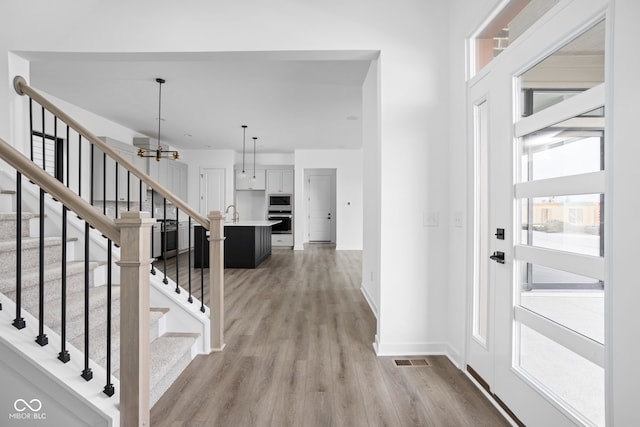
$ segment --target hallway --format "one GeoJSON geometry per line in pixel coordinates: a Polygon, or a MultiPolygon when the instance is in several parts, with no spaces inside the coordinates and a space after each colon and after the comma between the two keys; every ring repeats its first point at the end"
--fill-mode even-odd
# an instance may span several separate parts
{"type": "Polygon", "coordinates": [[[377,358],[372,348],[376,327],[376,321],[360,291],[361,275],[361,251],[336,251],[332,245],[308,245],[304,251],[274,250],[272,256],[256,270],[225,269],[226,347],[222,353],[198,356],[153,408],[151,414],[151,426],[466,426],[490,426],[509,425],[468,379],[443,356],[410,359],[427,359],[428,367],[395,367],[394,358],[377,358]]]}

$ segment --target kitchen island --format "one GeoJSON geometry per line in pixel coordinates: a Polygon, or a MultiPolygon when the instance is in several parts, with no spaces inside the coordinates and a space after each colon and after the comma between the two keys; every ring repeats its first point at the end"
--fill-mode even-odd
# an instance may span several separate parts
{"type": "MultiPolygon", "coordinates": [[[[267,258],[271,255],[271,227],[281,221],[241,221],[235,224],[231,222],[224,222],[224,264],[225,268],[255,268],[267,258]]],[[[203,245],[202,239],[204,238],[202,227],[196,227],[196,232],[194,256],[194,267],[209,267],[209,247],[207,242],[203,245]]]]}

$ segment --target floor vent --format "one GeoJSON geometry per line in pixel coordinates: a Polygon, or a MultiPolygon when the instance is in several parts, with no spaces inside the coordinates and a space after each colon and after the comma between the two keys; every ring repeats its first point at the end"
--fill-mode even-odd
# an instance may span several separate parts
{"type": "Polygon", "coordinates": [[[430,366],[426,359],[394,359],[395,366],[398,367],[426,367],[430,366]]]}

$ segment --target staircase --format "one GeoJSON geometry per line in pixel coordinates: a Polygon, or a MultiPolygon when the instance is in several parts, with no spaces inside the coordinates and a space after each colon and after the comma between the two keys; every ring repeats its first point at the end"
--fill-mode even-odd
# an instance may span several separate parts
{"type": "MultiPolygon", "coordinates": [[[[151,384],[150,407],[156,402],[190,362],[196,353],[195,345],[198,333],[165,333],[165,320],[169,313],[169,307],[152,307],[150,312],[151,384]]],[[[82,253],[82,249],[75,252],[74,246],[79,244],[76,239],[69,239],[64,243],[60,237],[45,237],[44,242],[44,287],[45,325],[57,335],[61,334],[62,283],[61,278],[61,249],[63,244],[67,245],[68,253],[82,253]]],[[[89,358],[101,367],[106,367],[107,287],[105,283],[105,262],[88,262],[90,290],[89,295],[89,358]]],[[[33,236],[31,223],[38,220],[38,214],[22,213],[22,290],[22,309],[37,318],[39,314],[39,238],[33,236]]],[[[67,346],[72,346],[83,352],[85,339],[84,292],[85,269],[84,260],[67,261],[66,304],[66,330],[67,346]]],[[[17,216],[15,212],[0,213],[0,293],[15,303],[16,291],[16,226],[17,216]]],[[[119,300],[120,288],[115,283],[112,287],[111,369],[115,378],[119,378],[120,343],[119,300]]],[[[15,208],[14,194],[10,191],[0,191],[0,209],[15,208]]],[[[59,341],[59,337],[49,335],[47,339],[59,341]]]]}

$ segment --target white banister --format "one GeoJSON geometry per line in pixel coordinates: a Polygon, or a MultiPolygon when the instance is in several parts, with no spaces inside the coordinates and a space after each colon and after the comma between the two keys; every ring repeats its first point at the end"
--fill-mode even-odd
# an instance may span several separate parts
{"type": "Polygon", "coordinates": [[[210,282],[210,338],[212,351],[222,351],[225,345],[224,340],[224,224],[224,215],[219,211],[211,211],[208,216],[210,224],[209,249],[210,260],[209,264],[210,282]]]}
{"type": "Polygon", "coordinates": [[[121,231],[121,257],[117,263],[120,267],[121,290],[120,313],[120,425],[124,427],[135,426],[149,426],[150,414],[150,369],[149,365],[150,355],[149,320],[150,305],[149,298],[149,272],[152,259],[150,246],[151,228],[154,222],[147,212],[122,212],[122,217],[114,220],[121,231]]]}

